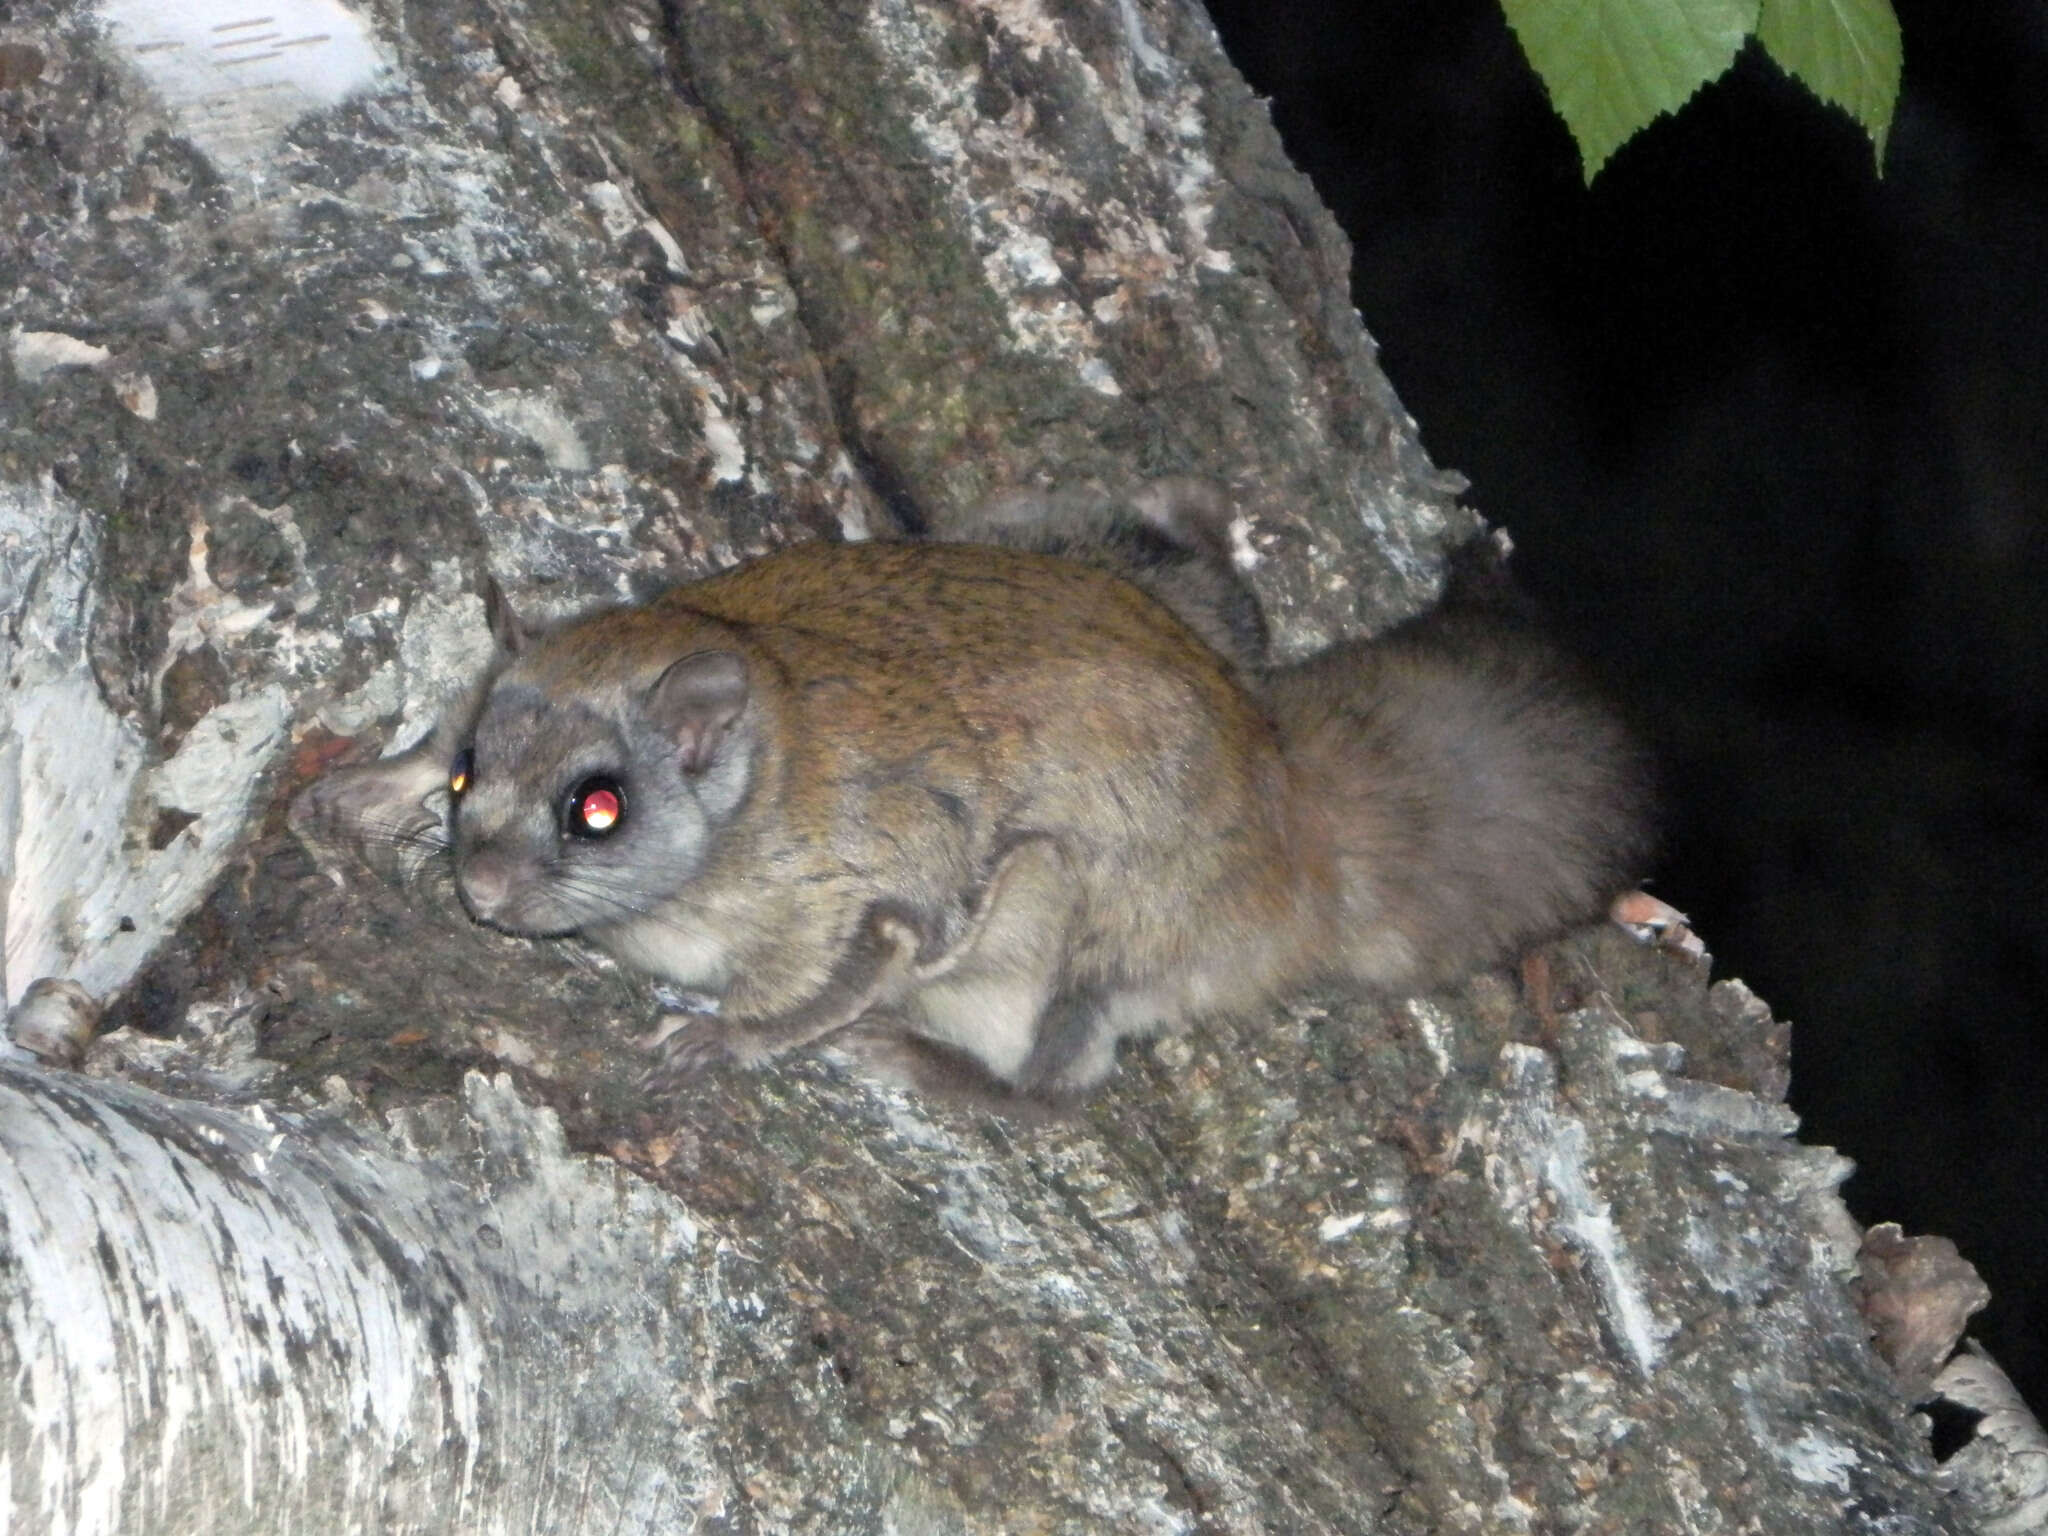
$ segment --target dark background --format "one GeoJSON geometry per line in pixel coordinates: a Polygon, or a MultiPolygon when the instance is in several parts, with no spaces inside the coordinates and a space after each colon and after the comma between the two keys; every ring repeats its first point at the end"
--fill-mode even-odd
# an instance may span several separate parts
{"type": "Polygon", "coordinates": [[[1857,1217],[1952,1236],[1995,1291],[1974,1329],[2039,1409],[2048,1404],[2048,916],[2037,910],[2048,857],[2048,5],[2036,0],[1899,0],[1906,74],[1881,180],[1861,130],[1782,75],[1753,44],[1729,75],[1621,150],[1588,190],[1575,151],[1493,0],[1208,0],[1227,47],[1354,242],[1354,298],[1435,460],[1470,476],[1472,504],[1515,534],[1521,579],[1637,713],[1667,765],[1666,857],[1652,889],[1693,916],[1722,974],[1742,977],[1795,1026],[1793,1096],[1809,1141],[1837,1145],[1860,1165],[1845,1193],[1857,1217]]]}

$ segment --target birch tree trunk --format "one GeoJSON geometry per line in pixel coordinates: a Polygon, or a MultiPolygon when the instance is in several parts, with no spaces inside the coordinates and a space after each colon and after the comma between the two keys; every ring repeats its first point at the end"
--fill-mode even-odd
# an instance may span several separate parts
{"type": "MultiPolygon", "coordinates": [[[[1243,555],[1289,653],[1384,624],[1428,601],[1442,549],[1476,527],[1392,395],[1347,298],[1348,252],[1194,8],[1177,0],[408,0],[407,5],[19,0],[0,16],[7,388],[0,400],[0,584],[8,690],[0,778],[8,999],[63,976],[110,1005],[81,1069],[0,1060],[0,1366],[18,1387],[0,1422],[0,1531],[1092,1532],[1955,1531],[2024,1510],[2028,1418],[2008,1402],[1997,1464],[1937,1466],[1852,1294],[1860,1238],[1834,1192],[1848,1164],[1791,1138],[1783,1028],[1741,988],[1608,930],[1557,947],[1554,1028],[1501,976],[1431,1000],[1312,997],[1144,1049],[1074,1123],[1021,1127],[869,1086],[829,1054],[651,1096],[628,1038],[658,1012],[650,989],[572,947],[513,943],[467,925],[432,868],[403,883],[320,870],[283,830],[283,804],[325,765],[414,739],[483,659],[488,582],[539,615],[650,592],[792,539],[934,533],[991,492],[1198,474],[1227,485],[1248,519],[1243,555]]],[[[1864,1262],[1933,1370],[1976,1294],[1966,1268],[1864,1262]]]]}

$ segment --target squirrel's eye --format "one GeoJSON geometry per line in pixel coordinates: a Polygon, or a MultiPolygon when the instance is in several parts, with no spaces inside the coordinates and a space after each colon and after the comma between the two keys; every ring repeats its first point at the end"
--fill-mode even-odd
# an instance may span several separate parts
{"type": "Polygon", "coordinates": [[[469,786],[473,775],[473,751],[467,747],[457,753],[450,767],[448,786],[452,795],[460,797],[469,786]]]}
{"type": "Polygon", "coordinates": [[[615,779],[600,775],[584,779],[572,789],[568,798],[565,820],[568,832],[587,839],[604,837],[616,829],[623,820],[625,805],[624,789],[615,779]]]}

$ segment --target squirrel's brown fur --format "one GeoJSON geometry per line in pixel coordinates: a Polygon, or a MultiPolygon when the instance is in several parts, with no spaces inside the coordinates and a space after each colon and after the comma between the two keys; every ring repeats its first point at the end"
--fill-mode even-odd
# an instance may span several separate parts
{"type": "MultiPolygon", "coordinates": [[[[677,1031],[667,1048],[678,1071],[719,1059],[758,1060],[849,1028],[871,1057],[961,1064],[999,1093],[1056,1099],[1088,1088],[1111,1068],[1117,1041],[1208,1011],[1246,1011],[1314,979],[1347,979],[1382,991],[1430,988],[1597,914],[1637,871],[1646,823],[1640,763],[1623,733],[1538,640],[1510,620],[1456,605],[1391,632],[1267,672],[1247,650],[1226,660],[1192,631],[1250,591],[1226,568],[1203,580],[1193,544],[1169,553],[1157,600],[1117,574],[1133,547],[1126,536],[1095,559],[1068,559],[1024,548],[929,544],[801,544],[633,607],[575,621],[510,655],[457,735],[466,777],[453,824],[458,886],[474,916],[515,933],[584,935],[631,964],[721,997],[720,1014],[677,1031]],[[591,785],[624,808],[599,829],[573,824],[591,785]]],[[[362,800],[346,783],[313,790],[313,815],[362,800]]],[[[379,764],[395,785],[419,776],[379,764]]]]}

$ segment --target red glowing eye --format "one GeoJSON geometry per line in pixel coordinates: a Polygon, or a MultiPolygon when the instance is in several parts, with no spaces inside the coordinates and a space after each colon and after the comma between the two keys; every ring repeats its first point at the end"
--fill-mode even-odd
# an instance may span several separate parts
{"type": "Polygon", "coordinates": [[[605,836],[616,828],[622,820],[625,808],[622,788],[610,778],[594,777],[578,784],[570,795],[568,821],[569,830],[576,835],[592,838],[605,836]]]}

